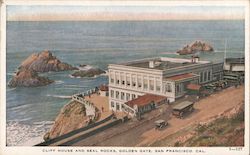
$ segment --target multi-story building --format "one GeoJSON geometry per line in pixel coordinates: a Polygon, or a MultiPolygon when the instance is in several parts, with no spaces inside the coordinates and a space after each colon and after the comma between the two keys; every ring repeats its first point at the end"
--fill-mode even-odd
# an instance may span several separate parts
{"type": "Polygon", "coordinates": [[[135,99],[146,94],[152,94],[166,97],[168,102],[172,102],[186,94],[188,84],[194,84],[201,85],[209,82],[221,79],[223,76],[223,63],[214,63],[207,61],[200,61],[198,57],[192,57],[192,59],[183,59],[175,58],[161,57],[159,58],[155,58],[138,60],[125,63],[117,64],[111,64],[108,66],[109,80],[109,108],[115,111],[133,111],[134,108],[132,106],[128,106],[127,102],[135,99]]]}

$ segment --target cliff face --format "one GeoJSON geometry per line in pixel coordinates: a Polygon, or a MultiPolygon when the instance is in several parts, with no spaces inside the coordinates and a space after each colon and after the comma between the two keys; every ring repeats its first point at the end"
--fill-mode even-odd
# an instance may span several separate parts
{"type": "Polygon", "coordinates": [[[104,73],[106,72],[98,68],[92,68],[88,70],[82,70],[76,71],[76,72],[72,74],[72,76],[77,77],[93,77],[97,75],[99,75],[104,73]]]}
{"type": "Polygon", "coordinates": [[[54,125],[52,127],[48,133],[44,136],[44,140],[46,140],[54,138],[67,133],[74,130],[81,128],[87,125],[89,120],[89,119],[86,115],[86,110],[84,105],[78,102],[72,101],[71,102],[65,105],[61,110],[57,117],[56,117],[54,125]]]}
{"type": "Polygon", "coordinates": [[[29,87],[44,86],[49,84],[55,81],[49,79],[45,77],[40,77],[35,71],[26,69],[27,68],[21,68],[13,77],[9,82],[8,85],[10,87],[29,87]]]}
{"type": "Polygon", "coordinates": [[[61,62],[61,61],[54,56],[52,54],[50,51],[45,50],[37,54],[33,54],[27,58],[27,59],[22,62],[19,68],[23,68],[30,69],[37,72],[41,72],[58,71],[75,70],[78,68],[73,67],[70,65],[66,63],[61,62]]]}
{"type": "Polygon", "coordinates": [[[199,51],[204,52],[210,52],[214,51],[213,47],[207,43],[200,41],[196,41],[182,48],[181,50],[177,51],[178,54],[183,55],[189,54],[193,54],[199,51]]]}

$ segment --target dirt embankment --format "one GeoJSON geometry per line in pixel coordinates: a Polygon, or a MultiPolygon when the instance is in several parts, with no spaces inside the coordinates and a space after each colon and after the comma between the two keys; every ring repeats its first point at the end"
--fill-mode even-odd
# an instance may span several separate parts
{"type": "Polygon", "coordinates": [[[75,101],[71,101],[71,102],[65,105],[61,110],[55,120],[55,122],[49,132],[45,134],[44,139],[45,140],[53,139],[54,138],[80,128],[86,126],[88,123],[89,119],[86,115],[86,110],[84,105],[80,103],[75,101]]]}
{"type": "Polygon", "coordinates": [[[234,107],[215,117],[210,120],[203,122],[201,122],[192,129],[195,129],[191,132],[190,132],[183,136],[179,136],[174,142],[173,145],[176,146],[190,146],[194,147],[199,146],[244,146],[244,105],[242,101],[242,104],[237,105],[234,107]]]}

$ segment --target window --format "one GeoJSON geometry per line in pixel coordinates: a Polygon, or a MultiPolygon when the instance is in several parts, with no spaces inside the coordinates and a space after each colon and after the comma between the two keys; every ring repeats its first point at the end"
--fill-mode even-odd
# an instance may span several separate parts
{"type": "Polygon", "coordinates": [[[119,91],[116,91],[116,99],[119,99],[119,91]]]}
{"type": "MultiPolygon", "coordinates": [[[[165,92],[172,92],[172,88],[171,83],[167,83],[165,86],[165,92]]],[[[177,86],[178,86],[178,85],[177,84],[177,86]]]]}
{"type": "Polygon", "coordinates": [[[116,84],[119,84],[120,82],[120,80],[119,73],[116,72],[115,74],[116,84]]]}
{"type": "Polygon", "coordinates": [[[111,90],[111,98],[114,98],[114,90],[111,90]]]}
{"type": "Polygon", "coordinates": [[[128,93],[126,93],[126,101],[129,101],[130,99],[130,94],[128,93]]]}
{"type": "Polygon", "coordinates": [[[160,81],[156,81],[156,91],[158,91],[159,93],[160,89],[160,81]]]}
{"type": "Polygon", "coordinates": [[[203,72],[200,72],[200,82],[203,82],[203,72]]]}
{"type": "Polygon", "coordinates": [[[126,76],[126,80],[127,86],[130,86],[130,75],[128,73],[126,76]]]}
{"type": "Polygon", "coordinates": [[[143,83],[144,90],[147,90],[148,88],[148,78],[147,80],[144,76],[143,83]]]}
{"type": "Polygon", "coordinates": [[[178,83],[176,86],[176,92],[179,93],[180,91],[180,87],[178,83]]]}
{"type": "Polygon", "coordinates": [[[124,100],[125,98],[125,93],[123,92],[121,92],[121,100],[124,100]]]}
{"type": "Polygon", "coordinates": [[[142,77],[140,76],[138,76],[138,88],[141,88],[142,86],[142,77]]]}
{"type": "Polygon", "coordinates": [[[208,81],[207,80],[207,72],[208,71],[204,72],[204,82],[208,81]]]}
{"type": "Polygon", "coordinates": [[[110,76],[110,82],[113,83],[114,83],[114,75],[111,71],[110,76]]]}
{"type": "Polygon", "coordinates": [[[135,87],[136,87],[136,75],[132,75],[132,86],[135,87]]]}
{"type": "Polygon", "coordinates": [[[211,79],[211,71],[208,71],[208,81],[212,80],[211,79]]]}
{"type": "Polygon", "coordinates": [[[116,110],[120,110],[120,106],[119,103],[116,103],[116,110]]]}
{"type": "Polygon", "coordinates": [[[149,80],[149,82],[150,90],[153,91],[154,89],[154,80],[149,80]]]}
{"type": "Polygon", "coordinates": [[[111,107],[114,107],[114,103],[115,102],[111,101],[111,107]]]}
{"type": "Polygon", "coordinates": [[[136,97],[136,95],[134,94],[132,94],[132,99],[135,99],[136,97]]]}
{"type": "Polygon", "coordinates": [[[121,73],[121,84],[124,85],[125,85],[125,77],[124,73],[121,73]]]}

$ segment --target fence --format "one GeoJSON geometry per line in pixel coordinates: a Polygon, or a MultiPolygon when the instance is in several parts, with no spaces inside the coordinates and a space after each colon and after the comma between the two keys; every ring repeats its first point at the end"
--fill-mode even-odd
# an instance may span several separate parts
{"type": "Polygon", "coordinates": [[[91,128],[95,127],[112,119],[114,115],[112,113],[110,116],[98,122],[94,123],[82,128],[75,130],[63,135],[57,137],[41,143],[34,145],[37,146],[47,146],[57,142],[66,138],[68,138],[74,135],[87,130],[91,128]]]}

